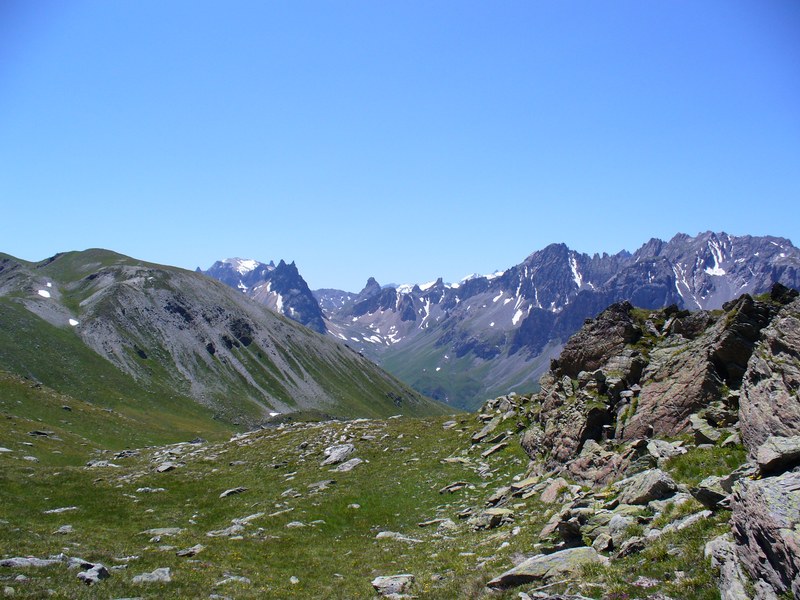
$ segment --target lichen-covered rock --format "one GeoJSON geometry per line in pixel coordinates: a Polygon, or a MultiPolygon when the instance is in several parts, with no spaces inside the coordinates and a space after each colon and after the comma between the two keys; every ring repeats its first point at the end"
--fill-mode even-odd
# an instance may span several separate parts
{"type": "Polygon", "coordinates": [[[536,581],[552,581],[558,579],[567,579],[578,576],[584,565],[594,563],[604,563],[607,559],[598,554],[596,550],[590,547],[578,547],[564,550],[546,555],[538,555],[531,558],[488,582],[488,587],[495,589],[505,589],[536,581]]]}
{"type": "Polygon", "coordinates": [[[738,554],[744,566],[753,578],[765,581],[779,594],[789,591],[796,597],[800,597],[800,473],[790,473],[758,480],[741,479],[733,494],[731,525],[733,534],[738,546],[738,554]]]}
{"type": "Polygon", "coordinates": [[[800,436],[784,437],[770,436],[756,451],[756,461],[759,471],[762,475],[779,472],[790,469],[800,463],[800,436]]]}
{"type": "Polygon", "coordinates": [[[621,504],[641,505],[673,494],[677,489],[677,483],[666,473],[658,469],[651,469],[635,475],[618,482],[615,486],[621,491],[618,499],[621,504]]]}
{"type": "Polygon", "coordinates": [[[771,436],[789,437],[800,434],[800,400],[797,393],[800,388],[800,299],[796,299],[781,310],[771,324],[762,331],[761,339],[748,364],[748,368],[742,383],[740,402],[740,420],[742,437],[745,445],[752,453],[771,436]]]}
{"type": "Polygon", "coordinates": [[[409,591],[415,579],[414,574],[397,574],[399,575],[382,576],[376,577],[371,583],[373,587],[379,595],[386,596],[403,594],[409,591]]]}

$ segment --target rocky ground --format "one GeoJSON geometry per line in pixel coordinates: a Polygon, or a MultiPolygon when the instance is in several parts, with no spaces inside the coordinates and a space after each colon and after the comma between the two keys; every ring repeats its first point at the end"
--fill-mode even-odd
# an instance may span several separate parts
{"type": "Polygon", "coordinates": [[[769,298],[744,297],[716,312],[639,311],[626,304],[616,305],[583,327],[544,377],[539,394],[502,396],[486,403],[478,415],[286,424],[242,434],[220,443],[198,440],[174,445],[113,451],[81,447],[80,438],[58,437],[8,413],[0,426],[0,591],[13,597],[366,598],[522,598],[578,599],[789,598],[800,595],[800,401],[800,299],[778,287],[769,298]]]}

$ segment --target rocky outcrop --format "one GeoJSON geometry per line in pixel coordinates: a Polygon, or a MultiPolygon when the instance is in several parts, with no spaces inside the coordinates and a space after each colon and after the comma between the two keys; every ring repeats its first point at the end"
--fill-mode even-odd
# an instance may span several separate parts
{"type": "Polygon", "coordinates": [[[619,355],[625,346],[636,342],[643,334],[631,315],[633,307],[629,302],[625,301],[610,306],[595,319],[588,321],[581,330],[571,337],[565,346],[555,364],[563,374],[571,378],[576,378],[581,371],[594,371],[606,365],[612,357],[619,355]]]}
{"type": "Polygon", "coordinates": [[[800,343],[800,299],[781,309],[781,302],[791,301],[794,295],[777,285],[770,298],[755,299],[747,295],[725,305],[722,313],[689,313],[672,306],[660,311],[643,311],[626,302],[615,304],[589,322],[568,341],[562,353],[540,381],[540,392],[531,399],[531,409],[526,413],[530,424],[522,437],[523,447],[531,458],[545,457],[547,469],[565,468],[578,480],[589,483],[608,482],[653,465],[642,463],[630,468],[641,456],[634,447],[605,449],[605,441],[632,442],[657,436],[674,437],[691,430],[698,444],[713,443],[735,438],[740,402],[750,424],[746,428],[743,415],[742,432],[752,440],[764,441],[755,431],[767,431],[779,419],[786,436],[794,426],[800,434],[800,405],[795,394],[800,385],[800,363],[796,349],[800,343]],[[773,417],[771,406],[776,399],[783,405],[773,417]],[[750,359],[757,347],[759,359],[750,359]]]}
{"type": "Polygon", "coordinates": [[[800,434],[800,400],[797,393],[800,388],[800,299],[795,299],[781,310],[776,319],[762,331],[761,338],[755,351],[749,360],[747,372],[742,381],[740,407],[741,430],[744,443],[753,453],[770,436],[788,437],[800,434]]]}

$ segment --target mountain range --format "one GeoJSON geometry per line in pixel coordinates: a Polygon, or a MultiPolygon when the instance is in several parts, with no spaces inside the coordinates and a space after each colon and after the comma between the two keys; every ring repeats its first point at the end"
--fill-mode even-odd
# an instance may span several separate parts
{"type": "Polygon", "coordinates": [[[424,284],[382,286],[372,277],[359,293],[328,289],[311,292],[294,264],[265,264],[252,260],[231,259],[216,263],[205,273],[239,289],[289,317],[343,341],[424,394],[459,408],[476,409],[486,398],[510,391],[531,391],[570,335],[610,304],[624,299],[645,308],[717,309],[738,295],[764,293],[777,281],[789,287],[800,287],[800,251],[787,239],[769,236],[734,236],[724,233],[704,232],[693,237],[682,233],[667,241],[652,239],[634,252],[622,251],[612,255],[579,253],[562,244],[552,244],[531,254],[519,264],[489,275],[475,275],[453,284],[440,279],[424,284]]]}

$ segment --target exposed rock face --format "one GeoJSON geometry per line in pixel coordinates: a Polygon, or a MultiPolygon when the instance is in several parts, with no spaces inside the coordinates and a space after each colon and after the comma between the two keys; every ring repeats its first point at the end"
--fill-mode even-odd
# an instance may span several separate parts
{"type": "Polygon", "coordinates": [[[632,439],[654,433],[673,437],[687,428],[689,416],[720,396],[723,384],[732,389],[738,389],[761,329],[767,325],[772,314],[770,306],[745,295],[736,301],[725,306],[727,314],[694,340],[674,346],[663,346],[651,353],[650,363],[642,376],[642,388],[637,409],[624,429],[623,438],[632,439]]]}
{"type": "Polygon", "coordinates": [[[797,393],[800,388],[800,299],[796,299],[782,309],[772,324],[764,329],[759,343],[748,364],[748,369],[742,383],[740,407],[741,430],[744,443],[753,453],[770,435],[786,437],[800,435],[800,400],[797,393]]]}
{"type": "Polygon", "coordinates": [[[789,591],[796,597],[800,597],[800,473],[786,473],[779,476],[754,481],[741,480],[733,496],[731,525],[741,561],[753,578],[763,580],[779,593],[789,591]]]}

